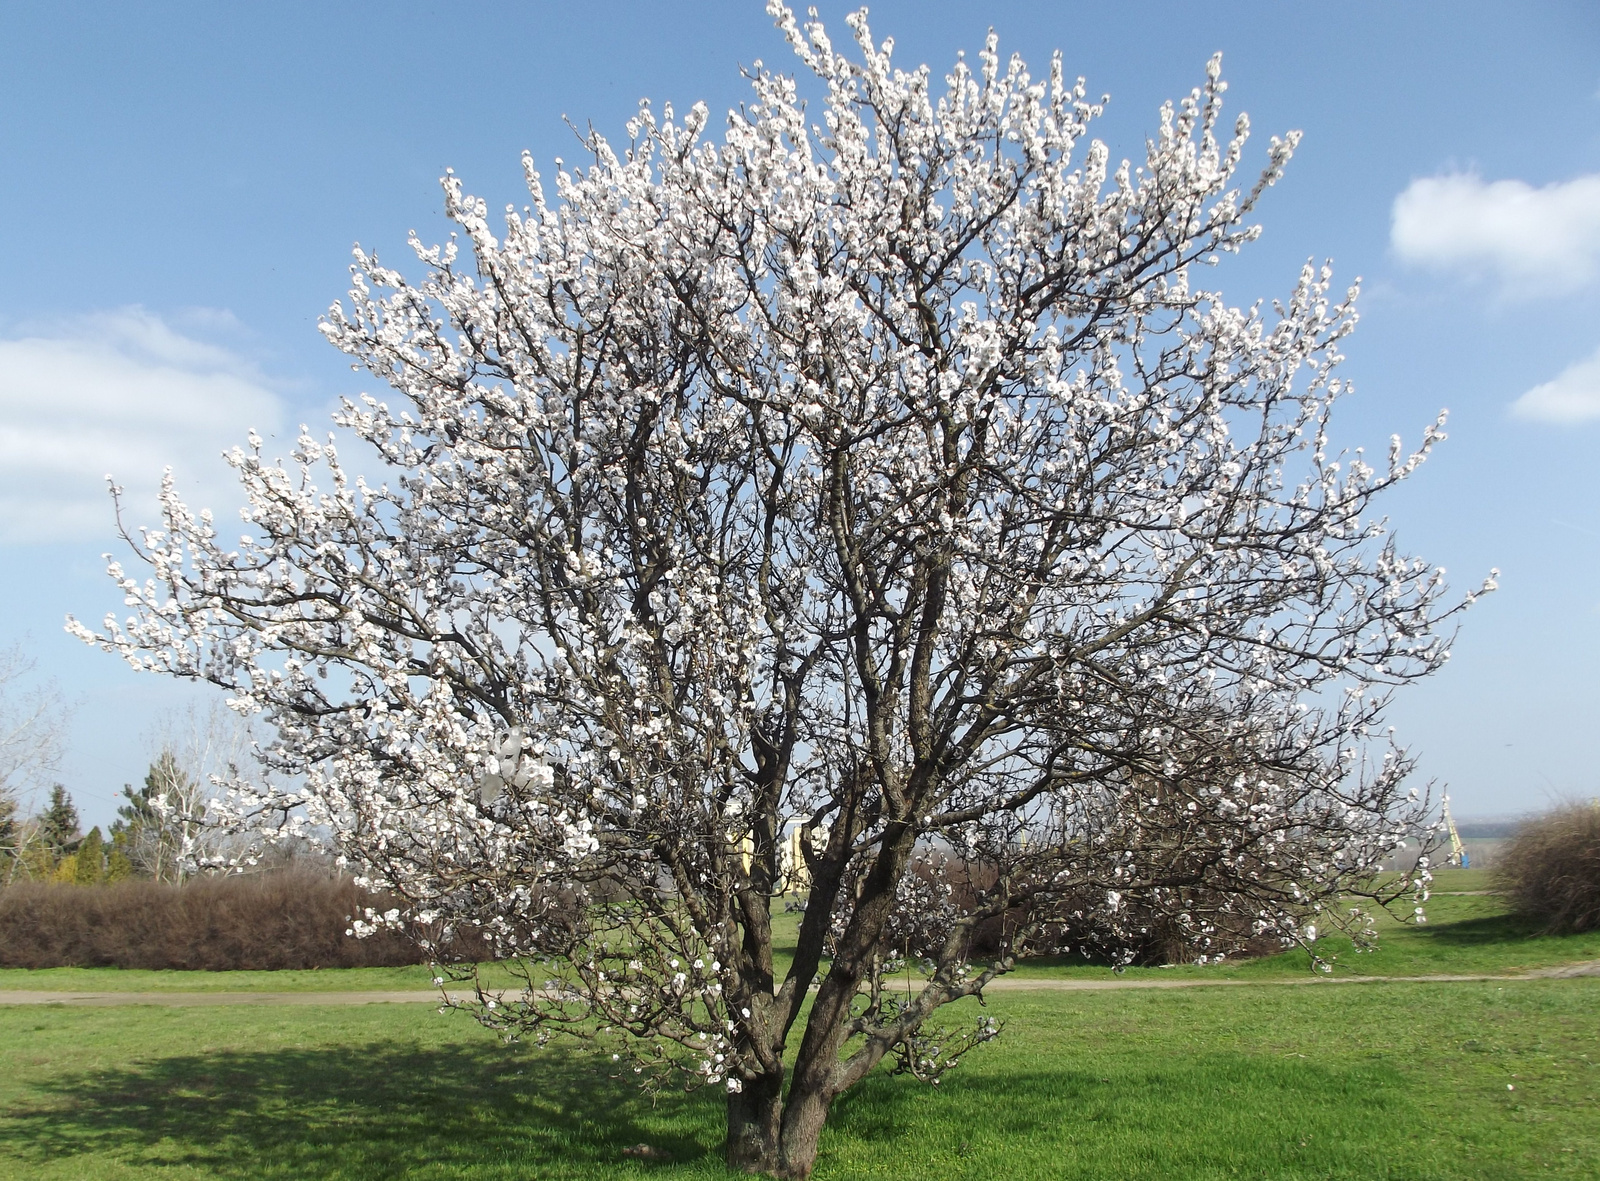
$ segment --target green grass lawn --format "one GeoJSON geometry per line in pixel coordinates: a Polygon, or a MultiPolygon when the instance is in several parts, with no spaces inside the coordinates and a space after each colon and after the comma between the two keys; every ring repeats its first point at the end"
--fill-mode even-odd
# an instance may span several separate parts
{"type": "MultiPolygon", "coordinates": [[[[1009,1023],[1001,1040],[972,1054],[938,1091],[880,1072],[840,1103],[825,1135],[817,1177],[1130,1178],[1478,1179],[1600,1175],[1600,978],[1491,984],[1374,984],[1355,990],[1246,988],[995,995],[989,1009],[1009,1023]]],[[[503,1047],[463,1015],[420,1006],[177,1009],[130,1005],[122,1008],[0,1007],[0,1178],[76,1181],[155,1179],[593,1179],[649,1173],[665,1177],[720,1177],[721,1106],[716,1094],[668,1095],[652,1104],[607,1060],[569,1048],[503,1047]],[[643,1140],[675,1154],[670,1166],[623,1161],[620,1149],[643,1140]]]]}
{"type": "Polygon", "coordinates": [[[201,992],[352,991],[432,988],[433,971],[425,966],[387,968],[357,968],[297,971],[242,971],[222,972],[130,970],[105,968],[0,969],[0,989],[87,992],[139,991],[144,992],[201,992]]]}

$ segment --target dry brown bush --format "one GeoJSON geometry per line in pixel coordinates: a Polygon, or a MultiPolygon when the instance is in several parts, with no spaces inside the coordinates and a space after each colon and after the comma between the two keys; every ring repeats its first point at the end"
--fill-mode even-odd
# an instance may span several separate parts
{"type": "Polygon", "coordinates": [[[405,965],[423,961],[415,945],[398,934],[383,932],[361,940],[346,935],[350,917],[369,907],[385,909],[387,901],[356,886],[352,881],[312,869],[295,867],[256,875],[200,878],[181,886],[138,880],[91,887],[20,881],[0,891],[0,967],[37,968],[64,966],[207,970],[263,970],[405,965]]]}
{"type": "MultiPolygon", "coordinates": [[[[1040,930],[1032,940],[1035,954],[1072,954],[1096,963],[1154,967],[1192,962],[1202,951],[1210,958],[1253,958],[1281,953],[1285,945],[1279,937],[1254,934],[1251,917],[1224,909],[1218,896],[1204,894],[1193,900],[1197,911],[1204,914],[1209,924],[1203,944],[1172,915],[1149,905],[1136,895],[1125,898],[1121,922],[1115,926],[1105,921],[1100,911],[1104,891],[1085,890],[1079,897],[1058,897],[1042,920],[1040,930]]],[[[976,927],[970,951],[979,957],[998,953],[1007,923],[1018,920],[1008,917],[987,920],[976,927]]]]}
{"type": "Polygon", "coordinates": [[[1549,933],[1577,933],[1600,927],[1600,802],[1567,804],[1523,824],[1499,855],[1494,873],[1496,884],[1517,912],[1542,924],[1549,933]]]}
{"type": "MultiPolygon", "coordinates": [[[[1209,922],[1203,941],[1176,919],[1134,892],[1126,896],[1118,925],[1107,923],[1101,910],[1105,891],[1087,888],[1074,894],[1054,891],[1049,906],[1032,916],[1039,926],[1029,941],[1031,954],[1044,955],[1070,953],[1097,962],[1148,967],[1189,962],[1203,951],[1208,957],[1249,958],[1275,954],[1285,949],[1281,939],[1254,933],[1251,916],[1231,911],[1217,892],[1191,891],[1186,900],[1189,909],[1209,922]]],[[[909,869],[925,898],[943,898],[946,902],[914,917],[901,915],[890,921],[893,944],[918,947],[942,943],[949,920],[977,909],[980,895],[992,889],[996,874],[992,867],[965,864],[953,858],[934,855],[917,859],[909,869]]],[[[1031,916],[1023,906],[980,921],[972,930],[966,953],[980,959],[996,955],[1009,945],[1013,931],[1031,916]]]]}

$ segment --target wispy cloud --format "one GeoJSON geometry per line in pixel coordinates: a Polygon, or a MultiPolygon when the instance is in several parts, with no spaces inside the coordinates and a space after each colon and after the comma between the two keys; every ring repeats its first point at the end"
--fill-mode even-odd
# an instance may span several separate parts
{"type": "Polygon", "coordinates": [[[199,338],[193,325],[227,316],[211,312],[189,317],[186,331],[141,308],[90,315],[0,340],[0,543],[112,537],[112,516],[104,478],[109,473],[127,488],[132,524],[154,523],[154,496],[163,468],[171,464],[190,503],[224,508],[238,500],[218,456],[253,428],[265,435],[280,429],[285,406],[266,379],[239,353],[199,338]]]}
{"type": "Polygon", "coordinates": [[[1553,380],[1531,388],[1513,402],[1510,409],[1514,416],[1531,420],[1563,424],[1571,424],[1600,419],[1600,349],[1591,356],[1570,365],[1553,380]]]}
{"type": "Polygon", "coordinates": [[[1466,273],[1496,282],[1507,295],[1524,296],[1567,293],[1591,282],[1600,272],[1600,175],[1587,175],[1537,188],[1519,180],[1486,181],[1473,174],[1455,174],[1414,180],[1396,199],[1392,210],[1391,243],[1397,255],[1406,262],[1466,273]]]}

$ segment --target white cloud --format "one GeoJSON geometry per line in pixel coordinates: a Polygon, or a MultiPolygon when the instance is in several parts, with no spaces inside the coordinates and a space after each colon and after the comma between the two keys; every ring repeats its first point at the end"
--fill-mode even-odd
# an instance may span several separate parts
{"type": "MultiPolygon", "coordinates": [[[[244,440],[251,427],[265,435],[277,432],[283,420],[284,404],[251,364],[235,352],[188,335],[141,308],[91,315],[0,342],[0,543],[113,538],[112,508],[104,479],[109,472],[126,488],[130,526],[155,522],[155,494],[164,467],[171,465],[189,503],[229,511],[240,501],[219,454],[244,440]]],[[[226,313],[207,313],[213,327],[226,313]]]]}
{"type": "Polygon", "coordinates": [[[1537,188],[1516,179],[1487,182],[1472,174],[1457,174],[1416,180],[1394,200],[1390,243],[1399,257],[1408,262],[1478,275],[1499,282],[1509,294],[1527,295],[1567,293],[1592,281],[1600,271],[1600,175],[1587,175],[1537,188]]]}
{"type": "Polygon", "coordinates": [[[1569,424],[1600,419],[1600,348],[1589,358],[1571,364],[1553,380],[1531,388],[1511,404],[1511,413],[1517,417],[1546,422],[1569,424]]]}

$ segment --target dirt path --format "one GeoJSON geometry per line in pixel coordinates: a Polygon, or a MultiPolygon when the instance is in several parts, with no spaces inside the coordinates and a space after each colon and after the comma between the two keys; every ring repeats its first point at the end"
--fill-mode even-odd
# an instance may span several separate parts
{"type": "Polygon", "coordinates": [[[1402,976],[1359,976],[1331,977],[1312,975],[1267,979],[1232,978],[1208,979],[1190,977],[1170,979],[1151,978],[1075,979],[1035,979],[1004,977],[991,983],[985,991],[1059,991],[1241,986],[1283,986],[1298,985],[1325,986],[1346,984],[1495,982],[1600,976],[1600,961],[1585,961],[1511,974],[1445,974],[1402,976]]]}
{"type": "MultiPolygon", "coordinates": [[[[1461,974],[1402,976],[1343,977],[1300,976],[1272,979],[1136,978],[1089,979],[1081,978],[1027,978],[1005,977],[991,983],[986,991],[1094,991],[1124,989],[1166,989],[1199,987],[1326,986],[1347,984],[1496,982],[1600,976],[1600,960],[1573,963],[1512,974],[1461,974]]],[[[178,1007],[248,1005],[357,1005],[395,1003],[440,1004],[440,992],[415,990],[296,992],[185,992],[45,991],[0,989],[0,1005],[60,1004],[82,1006],[148,1005],[178,1007]]],[[[454,991],[451,999],[470,1000],[472,993],[454,991]]]]}

